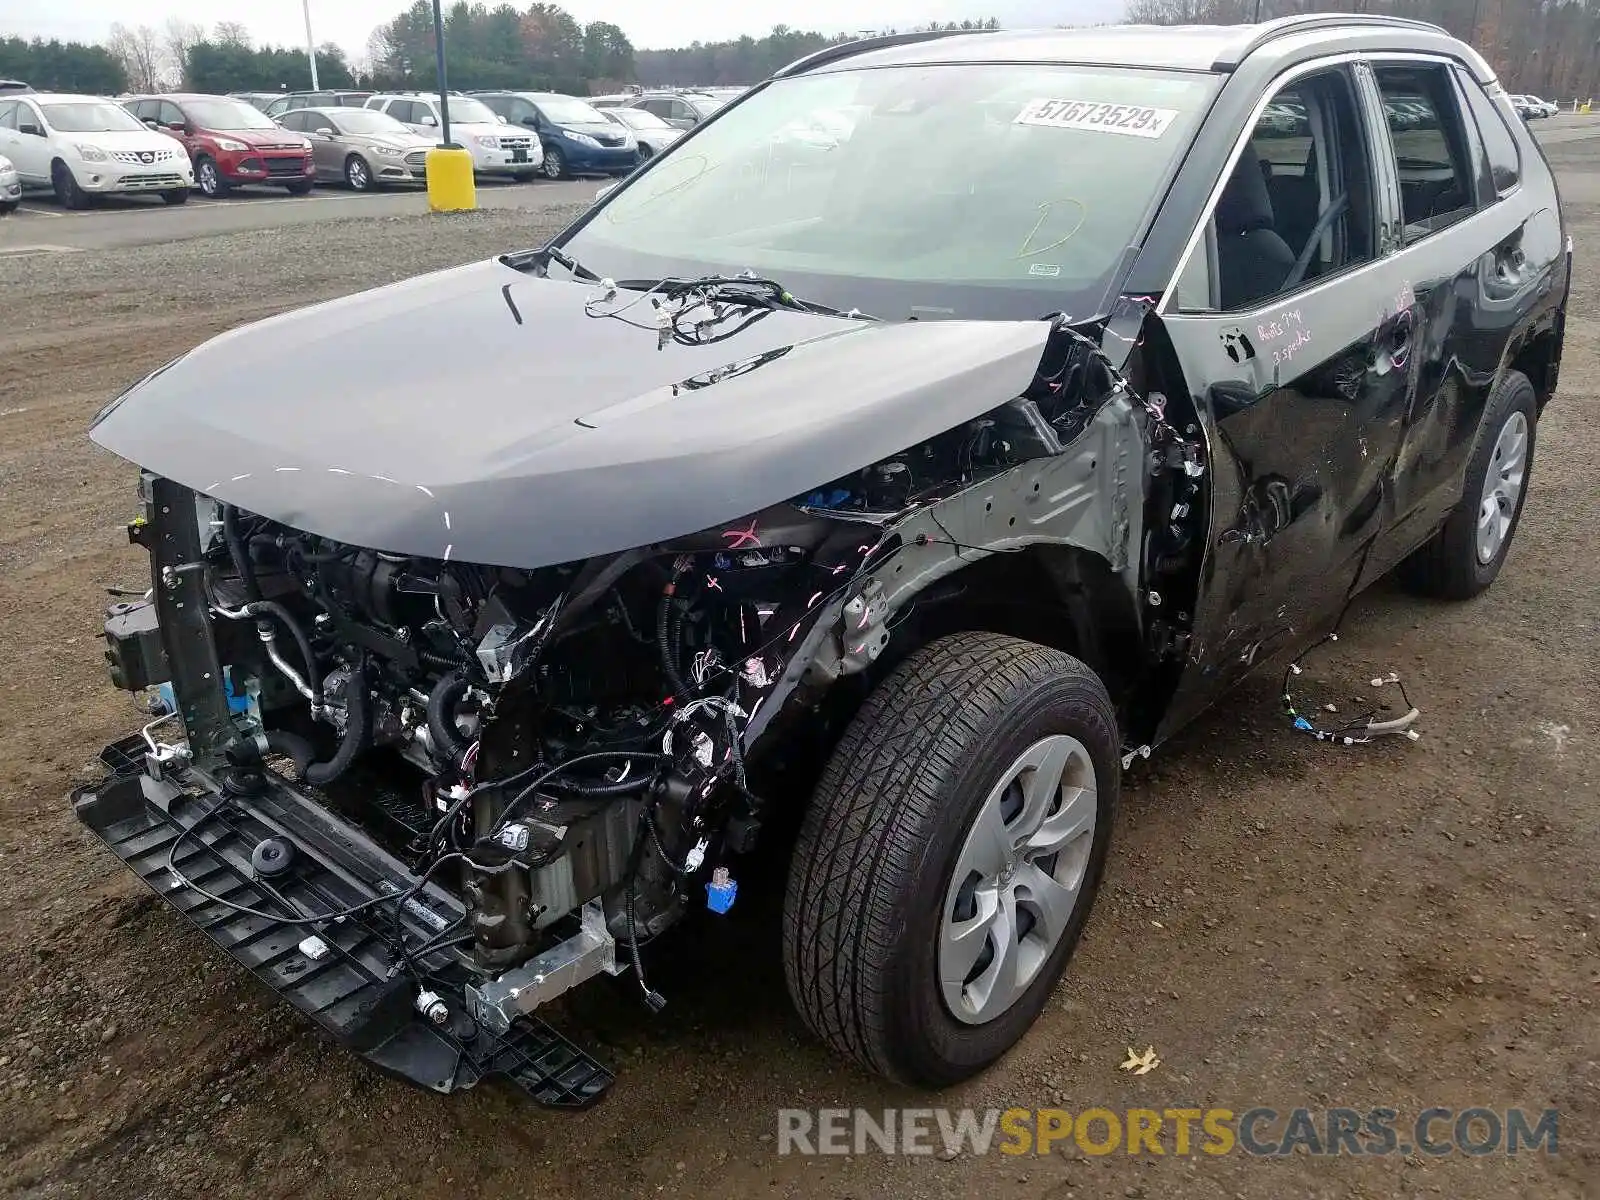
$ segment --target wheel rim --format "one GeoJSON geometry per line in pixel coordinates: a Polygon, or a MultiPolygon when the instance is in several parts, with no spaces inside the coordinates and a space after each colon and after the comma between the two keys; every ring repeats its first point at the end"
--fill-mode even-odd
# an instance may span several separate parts
{"type": "Polygon", "coordinates": [[[543,170],[547,177],[554,179],[559,179],[562,173],[563,167],[562,159],[558,151],[552,150],[546,152],[543,161],[543,170]]]}
{"type": "Polygon", "coordinates": [[[1499,432],[1487,469],[1479,506],[1477,532],[1477,556],[1480,564],[1487,565],[1501,552],[1509,535],[1525,482],[1528,444],[1528,424],[1524,413],[1519,411],[1511,413],[1499,432]]]}
{"type": "Polygon", "coordinates": [[[361,159],[352,159],[348,168],[351,186],[358,190],[365,190],[369,181],[367,169],[361,159]]]}
{"type": "Polygon", "coordinates": [[[208,196],[214,196],[218,189],[218,176],[215,166],[207,160],[201,163],[199,169],[199,180],[201,191],[208,196]]]}
{"type": "Polygon", "coordinates": [[[1068,735],[1054,735],[1038,741],[1012,763],[986,797],[968,831],[946,891],[940,922],[939,975],[944,1002],[954,1018],[967,1024],[987,1024],[1011,1008],[1035,980],[1063,938],[1076,908],[1090,858],[1097,818],[1097,782],[1092,760],[1083,743],[1068,735]]]}

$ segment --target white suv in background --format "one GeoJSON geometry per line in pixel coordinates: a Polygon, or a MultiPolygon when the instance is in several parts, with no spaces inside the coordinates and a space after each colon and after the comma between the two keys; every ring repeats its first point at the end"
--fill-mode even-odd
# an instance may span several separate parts
{"type": "Polygon", "coordinates": [[[20,203],[21,195],[21,187],[20,178],[9,158],[0,155],[0,215],[6,215],[16,210],[20,203]]]}
{"type": "Polygon", "coordinates": [[[84,208],[95,195],[155,192],[169,204],[184,204],[195,181],[187,149],[166,134],[153,132],[112,99],[83,95],[36,93],[0,98],[0,153],[12,160],[24,186],[50,186],[65,208],[84,208]]]}
{"type": "MultiPolygon", "coordinates": [[[[520,182],[534,179],[543,160],[541,143],[536,135],[508,125],[480,101],[468,96],[450,95],[449,103],[452,140],[472,153],[475,173],[489,175],[509,175],[520,182]]],[[[442,121],[437,94],[375,94],[367,99],[365,107],[382,111],[421,135],[442,140],[442,121]]]]}

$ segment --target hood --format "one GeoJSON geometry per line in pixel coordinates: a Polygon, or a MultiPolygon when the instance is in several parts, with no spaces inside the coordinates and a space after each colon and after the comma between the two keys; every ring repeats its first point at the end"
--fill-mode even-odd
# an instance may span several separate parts
{"type": "Polygon", "coordinates": [[[353,144],[369,146],[384,146],[400,150],[428,149],[439,144],[438,140],[407,133],[405,134],[339,134],[336,140],[353,144]]]}
{"type": "Polygon", "coordinates": [[[278,127],[273,129],[256,129],[234,130],[206,129],[205,133],[214,138],[224,138],[240,142],[252,148],[262,148],[280,146],[303,147],[306,140],[304,135],[278,127]]]}
{"type": "Polygon", "coordinates": [[[260,321],[215,338],[129,388],[95,419],[93,441],[148,470],[304,531],[395,553],[532,569],[694,533],[786,500],[981,415],[1021,393],[1033,379],[1050,326],[1046,321],[872,323],[790,312],[774,313],[713,346],[658,345],[657,331],[584,311],[598,293],[589,285],[531,277],[493,260],[426,276],[260,321]]]}
{"type": "Polygon", "coordinates": [[[526,132],[508,124],[480,122],[459,122],[453,119],[450,123],[452,135],[459,133],[476,136],[483,135],[498,136],[517,133],[523,133],[526,137],[526,132]]]}
{"type": "Polygon", "coordinates": [[[166,133],[145,129],[134,131],[113,131],[86,133],[64,133],[58,132],[56,136],[71,143],[92,145],[107,151],[155,151],[162,152],[174,150],[183,151],[182,142],[166,133]]]}

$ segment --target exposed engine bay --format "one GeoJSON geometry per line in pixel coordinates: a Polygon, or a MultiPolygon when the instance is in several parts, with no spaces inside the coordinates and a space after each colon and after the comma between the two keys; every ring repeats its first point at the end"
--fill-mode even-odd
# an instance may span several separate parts
{"type": "Polygon", "coordinates": [[[1154,470],[1193,493],[1193,478],[1153,460],[1156,447],[1184,444],[1087,339],[1059,325],[1028,392],[957,428],[734,522],[661,543],[529,571],[396,554],[340,542],[247,511],[146,472],[144,513],[129,535],[152,553],[155,586],[144,603],[116,605],[106,626],[114,677],[148,696],[156,718],[146,730],[148,770],[180,777],[189,765],[226,761],[230,772],[288,777],[406,866],[415,883],[397,898],[391,952],[417,979],[416,1010],[438,1025],[462,1018],[418,960],[449,954],[471,1023],[496,1035],[574,984],[631,966],[651,1008],[664,1002],[645,982],[638,949],[699,903],[723,913],[736,899],[735,857],[754,848],[767,815],[755,773],[775,718],[801,719],[840,677],[868,671],[890,646],[893,630],[935,603],[930,586],[981,559],[1041,543],[1092,550],[1134,595],[1151,546],[1172,557],[1171,539],[1145,536],[1145,476],[1154,470]],[[460,917],[409,941],[397,913],[425,885],[442,887],[459,905],[460,917]],[[184,740],[173,745],[155,731],[181,716],[184,740]]]}

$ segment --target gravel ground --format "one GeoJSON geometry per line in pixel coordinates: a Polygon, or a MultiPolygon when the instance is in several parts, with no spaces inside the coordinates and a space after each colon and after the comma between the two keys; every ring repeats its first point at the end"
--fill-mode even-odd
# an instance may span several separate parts
{"type": "MultiPolygon", "coordinates": [[[[484,214],[335,223],[117,252],[0,261],[0,749],[0,972],[10,1001],[0,1013],[0,1182],[9,1194],[48,1197],[603,1195],[1094,1197],[1600,1197],[1600,811],[1600,743],[1592,714],[1600,688],[1600,537],[1595,530],[1600,276],[1592,259],[1579,260],[1561,394],[1541,425],[1539,461],[1518,542],[1494,592],[1467,606],[1428,605],[1381,587],[1358,603],[1336,648],[1314,660],[1301,689],[1344,704],[1381,670],[1401,670],[1424,713],[1424,740],[1342,752],[1291,734],[1277,713],[1275,680],[1264,673],[1128,779],[1105,891],[1069,974],[1026,1043],[986,1076],[931,1101],[845,1068],[807,1038],[786,1004],[777,952],[778,869],[746,880],[734,920],[696,924],[657,958],[651,982],[671,1000],[659,1018],[645,1019],[630,987],[586,989],[567,1013],[621,1070],[610,1100],[581,1119],[545,1113],[496,1088],[441,1100],[384,1079],[338,1050],[220,957],[81,832],[62,799],[101,745],[133,724],[132,707],[104,681],[98,636],[106,585],[139,583],[143,567],[121,532],[133,508],[133,471],[87,443],[85,423],[118,388],[217,332],[285,308],[535,242],[569,215],[484,214]],[[1155,1155],[803,1159],[774,1153],[777,1107],[952,1105],[1394,1107],[1409,1117],[1428,1105],[1560,1108],[1560,1155],[1332,1160],[1155,1155]],[[1141,1078],[1117,1070],[1128,1046],[1155,1046],[1163,1065],[1141,1078]]],[[[1599,157],[1579,146],[1558,154],[1579,246],[1600,238],[1599,157]]]]}

